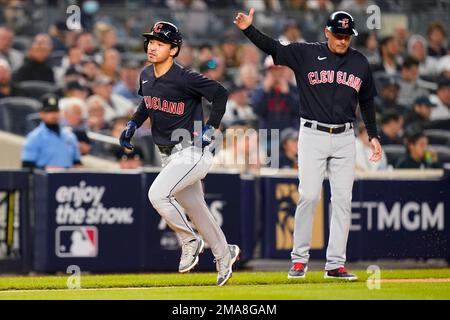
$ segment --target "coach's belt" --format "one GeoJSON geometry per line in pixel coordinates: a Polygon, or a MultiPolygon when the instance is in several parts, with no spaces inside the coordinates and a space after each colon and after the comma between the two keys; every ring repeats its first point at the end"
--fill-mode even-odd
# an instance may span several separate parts
{"type": "MultiPolygon", "coordinates": [[[[332,134],[338,134],[344,132],[346,129],[346,125],[341,126],[337,127],[330,127],[324,126],[317,124],[316,129],[320,131],[326,132],[332,134]]],[[[304,124],[305,127],[311,128],[313,127],[313,123],[308,121],[307,120],[304,124]]],[[[350,124],[350,129],[354,127],[352,126],[354,125],[350,124]]]]}

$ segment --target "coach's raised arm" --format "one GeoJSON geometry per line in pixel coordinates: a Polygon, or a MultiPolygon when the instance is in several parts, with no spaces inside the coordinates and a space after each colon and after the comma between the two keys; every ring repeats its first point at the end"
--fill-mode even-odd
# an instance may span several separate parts
{"type": "Polygon", "coordinates": [[[244,32],[244,33],[256,46],[267,54],[272,55],[276,55],[276,49],[278,41],[277,41],[261,32],[256,28],[252,25],[253,21],[254,12],[255,12],[254,8],[251,8],[248,15],[244,13],[240,12],[237,15],[234,21],[235,25],[244,32]]]}

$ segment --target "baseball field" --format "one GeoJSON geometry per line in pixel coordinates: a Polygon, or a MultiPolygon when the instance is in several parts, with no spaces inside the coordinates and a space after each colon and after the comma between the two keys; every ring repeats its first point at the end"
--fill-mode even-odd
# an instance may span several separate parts
{"type": "Polygon", "coordinates": [[[43,276],[0,277],[0,299],[153,299],[172,300],[179,299],[226,300],[230,299],[261,300],[284,300],[333,299],[356,300],[375,299],[383,300],[396,299],[420,300],[427,299],[450,299],[450,269],[415,269],[411,270],[381,270],[380,282],[373,282],[373,276],[365,271],[355,271],[360,280],[353,282],[347,282],[336,280],[323,280],[323,272],[308,272],[306,279],[287,279],[286,272],[257,272],[239,271],[235,272],[227,285],[223,287],[217,287],[215,283],[216,273],[203,273],[199,272],[186,274],[169,273],[159,274],[121,274],[99,275],[81,275],[79,283],[80,289],[68,289],[67,284],[69,275],[43,276]]]}

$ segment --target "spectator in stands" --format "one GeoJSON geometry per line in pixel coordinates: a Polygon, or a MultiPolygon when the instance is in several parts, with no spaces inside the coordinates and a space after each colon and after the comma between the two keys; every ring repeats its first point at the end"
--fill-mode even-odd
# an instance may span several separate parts
{"type": "Polygon", "coordinates": [[[427,31],[428,41],[428,55],[432,57],[439,58],[447,54],[447,50],[445,46],[446,32],[444,25],[440,22],[432,22],[429,26],[427,31]]]}
{"type": "Polygon", "coordinates": [[[96,38],[99,45],[99,49],[102,53],[109,49],[115,49],[121,52],[125,51],[123,47],[118,44],[117,34],[115,28],[111,24],[101,21],[100,21],[95,24],[94,29],[94,33],[96,38]]]}
{"type": "MultiPolygon", "coordinates": [[[[142,150],[137,146],[131,151],[123,147],[114,145],[110,145],[109,148],[111,154],[119,163],[120,169],[136,169],[142,166],[142,162],[144,157],[142,150]]],[[[129,120],[127,117],[121,117],[114,120],[113,126],[111,132],[111,136],[115,138],[119,139],[121,133],[129,120]]]]}
{"type": "Polygon", "coordinates": [[[305,41],[302,36],[301,32],[300,27],[296,20],[292,19],[290,19],[285,23],[281,36],[279,37],[279,41],[286,44],[298,42],[305,42],[305,41]]]}
{"type": "Polygon", "coordinates": [[[220,47],[220,51],[224,58],[224,63],[226,68],[235,68],[239,66],[238,56],[237,54],[238,50],[237,39],[237,35],[234,28],[232,29],[226,30],[221,39],[220,47]]]}
{"type": "Polygon", "coordinates": [[[214,21],[209,19],[212,15],[212,11],[208,11],[208,7],[206,2],[202,0],[166,0],[166,4],[171,10],[174,14],[175,20],[178,21],[178,24],[183,26],[183,32],[186,34],[200,34],[206,30],[210,30],[210,29],[214,21]]]}
{"type": "Polygon", "coordinates": [[[81,72],[83,76],[88,82],[92,82],[101,74],[99,65],[95,60],[94,58],[83,58],[81,62],[81,72]]]}
{"type": "Polygon", "coordinates": [[[437,71],[437,59],[432,57],[428,56],[426,39],[420,35],[412,35],[408,42],[408,54],[419,62],[419,74],[422,76],[427,76],[431,77],[436,75],[437,71]]]}
{"type": "Polygon", "coordinates": [[[222,168],[234,168],[242,171],[259,169],[264,162],[264,159],[259,151],[259,147],[258,134],[256,130],[247,125],[237,124],[227,128],[224,137],[224,141],[222,146],[214,158],[214,166],[222,168]]]}
{"type": "Polygon", "coordinates": [[[209,44],[203,44],[199,46],[197,56],[198,63],[199,65],[206,61],[210,60],[214,58],[213,47],[209,44]]]}
{"type": "Polygon", "coordinates": [[[60,122],[61,127],[69,127],[73,130],[86,130],[86,123],[87,107],[84,102],[84,101],[78,98],[62,98],[59,102],[59,108],[62,113],[62,118],[60,122]]]}
{"type": "Polygon", "coordinates": [[[96,78],[92,84],[92,90],[94,94],[102,97],[107,103],[105,111],[105,118],[107,122],[115,118],[120,117],[131,115],[135,107],[133,103],[129,100],[117,94],[113,93],[113,84],[112,79],[107,76],[101,75],[96,78]]]}
{"type": "Polygon", "coordinates": [[[10,66],[6,60],[0,59],[0,98],[8,97],[13,96],[21,96],[25,95],[25,92],[15,85],[11,80],[11,71],[10,66]]]}
{"type": "Polygon", "coordinates": [[[194,52],[193,47],[183,41],[183,50],[179,51],[179,54],[176,58],[176,62],[182,66],[186,68],[192,68],[194,65],[194,52]]]}
{"type": "Polygon", "coordinates": [[[120,76],[119,71],[121,59],[121,56],[118,50],[111,48],[112,49],[107,49],[103,52],[102,59],[102,63],[100,68],[100,72],[105,75],[111,78],[113,82],[114,83],[115,83],[119,80],[120,76]]]}
{"type": "Polygon", "coordinates": [[[90,154],[92,150],[92,141],[88,136],[86,131],[84,130],[76,130],[72,132],[75,134],[75,135],[78,141],[79,149],[82,156],[90,154]]]}
{"type": "Polygon", "coordinates": [[[68,70],[73,68],[76,69],[81,70],[81,63],[83,55],[80,48],[76,46],[72,46],[68,48],[68,49],[66,54],[62,57],[61,64],[59,67],[55,67],[54,69],[56,81],[59,84],[63,84],[64,82],[63,78],[68,70]]]}
{"type": "Polygon", "coordinates": [[[260,77],[260,75],[258,71],[258,68],[256,64],[244,64],[240,66],[238,74],[238,78],[236,82],[239,85],[244,87],[249,91],[247,92],[251,92],[257,87],[260,77]]]}
{"type": "Polygon", "coordinates": [[[14,32],[9,28],[4,26],[0,26],[0,59],[6,60],[9,64],[13,72],[19,68],[23,64],[24,57],[23,53],[16,49],[12,48],[14,36],[14,32]]]}
{"type": "Polygon", "coordinates": [[[248,103],[248,93],[245,87],[238,86],[234,86],[229,89],[229,97],[227,102],[226,109],[225,113],[222,119],[222,123],[226,126],[229,126],[237,122],[243,122],[249,124],[255,124],[257,118],[253,111],[252,107],[248,103]]]}
{"type": "Polygon", "coordinates": [[[102,97],[95,95],[93,95],[88,98],[86,102],[88,111],[88,119],[87,124],[89,130],[99,133],[105,133],[108,129],[108,125],[105,119],[105,112],[107,105],[106,101],[102,97]]]}
{"type": "Polygon", "coordinates": [[[413,58],[409,57],[405,59],[405,60],[402,66],[399,81],[400,90],[399,92],[398,103],[403,106],[410,110],[412,104],[417,97],[429,95],[429,91],[422,86],[419,77],[419,62],[413,58]]]}
{"type": "Polygon", "coordinates": [[[291,128],[287,128],[281,131],[280,138],[281,148],[280,152],[279,165],[280,168],[285,168],[298,169],[298,139],[299,133],[297,129],[291,128]]]}
{"type": "Polygon", "coordinates": [[[52,43],[50,37],[46,34],[39,34],[35,36],[35,37],[23,65],[15,72],[13,76],[14,80],[18,82],[22,81],[35,80],[44,81],[53,83],[55,80],[53,71],[51,67],[47,64],[47,60],[51,54],[52,48],[52,43]]]}
{"type": "Polygon", "coordinates": [[[383,149],[382,151],[382,158],[378,162],[369,161],[370,156],[371,152],[370,145],[368,138],[367,131],[364,124],[359,121],[357,129],[357,139],[355,140],[356,164],[356,168],[363,171],[369,171],[386,170],[388,167],[387,158],[383,149]]]}
{"type": "Polygon", "coordinates": [[[255,65],[259,65],[261,61],[261,55],[260,51],[256,46],[248,44],[244,44],[240,49],[239,56],[240,65],[251,64],[255,65]]]}
{"type": "Polygon", "coordinates": [[[308,2],[308,6],[311,10],[319,12],[324,13],[327,15],[331,14],[334,10],[334,5],[332,1],[330,0],[317,0],[313,1],[309,0],[308,2]]]}
{"type": "Polygon", "coordinates": [[[394,110],[387,110],[382,114],[381,121],[381,128],[380,135],[381,141],[380,141],[382,145],[386,145],[395,144],[402,145],[403,143],[401,136],[403,128],[404,120],[402,115],[398,111],[394,110]]]}
{"type": "Polygon", "coordinates": [[[360,51],[368,60],[370,65],[374,66],[379,65],[381,61],[380,54],[378,47],[378,40],[375,32],[366,32],[358,35],[355,39],[355,45],[360,51]]]}
{"type": "Polygon", "coordinates": [[[288,12],[302,11],[305,12],[310,10],[308,0],[288,0],[286,4],[285,5],[288,12]]]}
{"type": "Polygon", "coordinates": [[[380,41],[380,49],[381,61],[379,65],[373,66],[373,72],[382,71],[392,76],[397,75],[399,69],[397,60],[399,53],[399,47],[397,41],[391,36],[387,36],[380,41]]]}
{"type": "Polygon", "coordinates": [[[405,119],[405,131],[410,132],[417,131],[421,131],[427,128],[427,124],[429,124],[431,116],[431,110],[434,105],[427,96],[417,97],[414,103],[412,109],[405,119]]]}
{"type": "Polygon", "coordinates": [[[450,79],[450,53],[440,58],[437,64],[437,71],[438,77],[443,78],[450,79]]]}
{"type": "Polygon", "coordinates": [[[431,102],[435,104],[435,106],[432,110],[431,117],[432,120],[450,120],[450,79],[443,78],[439,81],[437,90],[435,95],[431,95],[430,98],[431,102]]]}
{"type": "Polygon", "coordinates": [[[229,88],[231,84],[231,80],[226,78],[224,73],[225,69],[225,64],[224,66],[223,57],[217,56],[212,59],[208,60],[204,62],[200,65],[199,70],[204,76],[212,80],[218,81],[227,88],[229,88]]]}
{"type": "Polygon", "coordinates": [[[63,59],[63,64],[66,68],[66,71],[69,67],[73,66],[77,66],[81,65],[82,60],[83,56],[83,52],[82,49],[76,46],[71,46],[68,50],[66,55],[63,59]]]}
{"type": "Polygon", "coordinates": [[[127,60],[122,66],[120,73],[120,80],[113,88],[113,92],[135,103],[139,102],[142,97],[138,95],[137,91],[138,89],[139,76],[141,68],[141,65],[137,61],[133,60],[127,60]]]}
{"type": "Polygon", "coordinates": [[[251,96],[251,104],[256,114],[258,115],[261,122],[259,127],[263,129],[275,129],[293,127],[298,128],[298,102],[296,90],[284,77],[284,73],[283,66],[274,65],[272,57],[268,56],[265,61],[266,74],[262,86],[256,89],[251,96]]]}
{"type": "Polygon", "coordinates": [[[377,4],[374,1],[370,0],[344,0],[346,1],[342,1],[338,7],[339,10],[341,10],[359,14],[366,14],[367,7],[377,4]]]}
{"type": "Polygon", "coordinates": [[[50,25],[49,30],[48,28],[48,33],[51,38],[52,43],[53,51],[58,52],[65,52],[67,49],[65,45],[65,37],[67,29],[66,22],[61,20],[50,25]]]}
{"type": "Polygon", "coordinates": [[[399,52],[399,56],[401,57],[405,56],[405,55],[407,48],[407,43],[410,35],[408,30],[404,24],[405,23],[399,23],[395,25],[393,33],[393,37],[397,43],[398,44],[399,52]]]}
{"type": "Polygon", "coordinates": [[[77,167],[81,165],[80,154],[76,137],[70,129],[61,128],[59,124],[60,116],[58,105],[58,97],[52,94],[48,94],[42,97],[42,107],[40,115],[42,121],[40,125],[28,134],[25,140],[22,152],[22,166],[31,169],[37,168],[41,169],[60,168],[66,168],[77,167]]]}
{"type": "Polygon", "coordinates": [[[64,95],[64,97],[71,98],[71,97],[76,98],[78,98],[84,100],[88,97],[88,88],[85,86],[83,84],[80,80],[72,80],[74,81],[69,81],[66,85],[64,95]]]}
{"type": "Polygon", "coordinates": [[[79,34],[76,40],[76,46],[80,48],[85,56],[92,58],[93,58],[97,51],[95,40],[92,34],[86,31],[84,31],[79,34]]]}
{"type": "Polygon", "coordinates": [[[407,136],[407,153],[399,159],[396,165],[396,168],[403,169],[417,169],[434,168],[438,167],[437,162],[437,154],[431,150],[428,149],[428,139],[423,132],[419,131],[411,134],[407,136]]]}

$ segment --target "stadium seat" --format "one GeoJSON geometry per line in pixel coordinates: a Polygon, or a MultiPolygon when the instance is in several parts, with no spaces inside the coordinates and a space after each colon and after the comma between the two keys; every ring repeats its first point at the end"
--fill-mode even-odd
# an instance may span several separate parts
{"type": "Polygon", "coordinates": [[[429,129],[424,131],[425,135],[428,137],[429,143],[429,144],[436,145],[440,145],[449,146],[450,148],[450,131],[446,130],[436,129],[429,129]]]}
{"type": "Polygon", "coordinates": [[[44,94],[51,93],[55,93],[58,89],[58,87],[54,84],[49,82],[41,81],[29,80],[31,81],[23,81],[18,83],[18,86],[25,92],[27,97],[35,98],[36,99],[40,99],[44,94]]]}
{"type": "Polygon", "coordinates": [[[15,35],[14,37],[12,46],[13,48],[22,52],[26,52],[26,51],[31,44],[33,40],[33,38],[29,36],[25,36],[15,35]]]}
{"type": "Polygon", "coordinates": [[[6,131],[20,135],[24,135],[28,132],[29,128],[27,121],[27,116],[34,113],[40,111],[41,103],[35,99],[24,97],[9,97],[0,99],[0,119],[1,125],[5,131],[6,131]]]}
{"type": "Polygon", "coordinates": [[[406,147],[402,145],[397,145],[391,144],[393,145],[384,145],[382,146],[387,158],[388,164],[394,166],[396,165],[400,157],[404,155],[407,151],[406,152],[406,147]]]}

